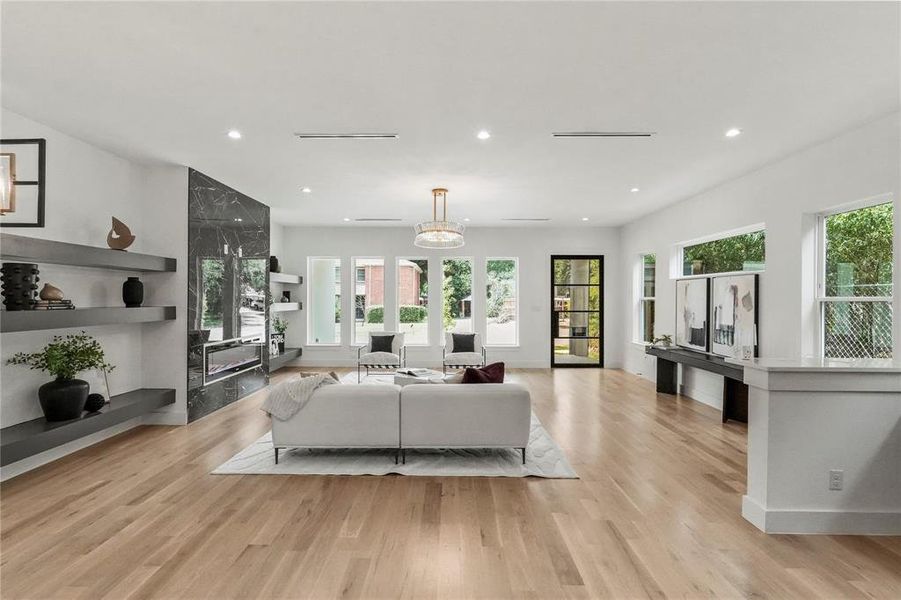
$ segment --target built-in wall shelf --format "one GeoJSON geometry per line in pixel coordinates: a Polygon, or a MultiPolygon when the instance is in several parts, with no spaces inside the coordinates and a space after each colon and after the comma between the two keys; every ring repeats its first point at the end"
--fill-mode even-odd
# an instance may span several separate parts
{"type": "Polygon", "coordinates": [[[299,302],[275,302],[270,305],[270,312],[286,312],[297,311],[301,310],[301,306],[299,302]]]}
{"type": "Polygon", "coordinates": [[[99,307],[68,310],[39,310],[5,311],[0,312],[0,332],[6,333],[39,330],[83,327],[101,325],[146,323],[176,319],[176,306],[148,307],[99,307]]]}
{"type": "Polygon", "coordinates": [[[292,284],[299,285],[303,283],[303,279],[302,276],[284,273],[270,272],[270,283],[275,283],[292,284]]]}
{"type": "Polygon", "coordinates": [[[106,248],[48,240],[4,233],[0,235],[0,260],[15,262],[30,262],[127,271],[150,272],[176,272],[178,260],[174,258],[114,250],[106,248]]]}
{"type": "Polygon", "coordinates": [[[283,367],[288,363],[295,359],[299,358],[302,354],[302,348],[287,348],[277,356],[273,357],[270,356],[269,363],[269,372],[271,373],[283,367]]]}
{"type": "MultiPolygon", "coordinates": [[[[164,388],[144,388],[111,397],[110,401],[101,411],[94,413],[85,413],[81,418],[63,422],[49,422],[42,418],[35,419],[0,429],[0,465],[7,465],[84,437],[150,412],[175,402],[175,390],[164,388]]],[[[36,396],[33,402],[39,402],[36,396]]]]}

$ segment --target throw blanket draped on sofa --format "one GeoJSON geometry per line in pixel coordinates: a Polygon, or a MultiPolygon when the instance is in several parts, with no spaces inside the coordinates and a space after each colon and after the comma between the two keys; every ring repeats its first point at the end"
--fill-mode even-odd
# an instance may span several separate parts
{"type": "Polygon", "coordinates": [[[297,377],[278,384],[272,388],[261,409],[280,421],[288,420],[301,410],[309,400],[315,390],[321,386],[338,383],[330,374],[318,373],[307,377],[297,377]]]}

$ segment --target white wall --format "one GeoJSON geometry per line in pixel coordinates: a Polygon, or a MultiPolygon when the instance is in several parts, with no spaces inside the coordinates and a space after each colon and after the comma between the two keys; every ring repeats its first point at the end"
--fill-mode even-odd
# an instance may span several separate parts
{"type": "MultiPolygon", "coordinates": [[[[185,413],[186,351],[185,334],[187,226],[187,176],[185,167],[140,164],[117,156],[3,108],[0,114],[0,129],[4,138],[45,138],[47,142],[46,188],[46,227],[5,229],[7,233],[104,247],[112,215],[127,223],[137,238],[130,251],[173,256],[179,260],[179,271],[171,274],[143,274],[146,305],[164,304],[177,306],[178,320],[160,324],[90,327],[84,329],[100,341],[109,359],[116,367],[109,377],[111,395],[142,387],[176,387],[177,404],[164,410],[165,415],[147,417],[145,422],[184,422],[179,413],[185,413]]],[[[0,421],[3,427],[42,416],[36,393],[37,387],[49,380],[47,374],[4,363],[14,352],[39,350],[53,335],[68,333],[71,329],[2,334],[0,341],[0,421]]],[[[121,305],[121,284],[130,273],[41,264],[40,283],[50,282],[58,287],[80,307],[121,305]]],[[[4,467],[3,478],[45,462],[51,453],[4,467]]],[[[101,377],[84,374],[94,390],[107,394],[101,377]]],[[[86,444],[68,446],[69,452],[86,444]]],[[[110,430],[110,434],[123,430],[122,426],[110,430]]]]}
{"type": "MultiPolygon", "coordinates": [[[[628,224],[622,230],[621,286],[626,303],[623,337],[625,370],[654,379],[655,359],[644,355],[644,347],[635,343],[634,272],[641,252],[657,253],[656,334],[674,333],[674,285],[669,267],[679,243],[759,223],[766,225],[766,272],[760,277],[760,356],[793,358],[816,353],[815,270],[813,260],[815,214],[854,201],[892,193],[895,203],[895,232],[901,232],[901,155],[901,118],[895,113],[773,163],[747,175],[628,224]]],[[[717,407],[721,406],[722,380],[718,376],[688,368],[684,370],[683,393],[717,407]]],[[[895,235],[895,289],[901,289],[901,235],[895,235]]],[[[901,339],[901,318],[894,318],[895,347],[901,339]]],[[[901,315],[901,294],[895,294],[894,315],[901,315]]]]}
{"type": "MultiPolygon", "coordinates": [[[[619,280],[619,229],[592,227],[553,228],[473,228],[466,231],[466,245],[461,249],[445,251],[428,251],[414,247],[412,227],[348,227],[285,227],[279,257],[283,271],[303,275],[306,280],[300,291],[305,304],[301,313],[285,313],[290,323],[287,335],[287,346],[303,345],[304,353],[298,364],[316,366],[348,366],[356,364],[356,349],[351,347],[351,323],[345,323],[342,329],[342,344],[338,347],[320,347],[307,345],[306,322],[308,303],[307,256],[335,256],[342,257],[342,315],[351,314],[351,296],[348,292],[352,257],[384,256],[386,263],[386,297],[395,298],[395,264],[398,257],[430,257],[431,290],[440,289],[440,259],[446,256],[474,257],[474,293],[476,300],[473,310],[475,329],[484,335],[484,304],[480,302],[478,292],[485,289],[485,257],[517,257],[519,261],[519,347],[489,348],[489,360],[502,360],[515,367],[547,367],[550,360],[550,255],[555,254],[601,254],[605,256],[606,276],[604,325],[606,333],[604,349],[606,367],[618,367],[621,363],[621,294],[616,285],[619,280]]],[[[408,365],[439,366],[441,361],[441,304],[433,293],[430,309],[430,347],[408,347],[408,365]]],[[[386,312],[386,329],[393,324],[393,310],[386,312]]]]}

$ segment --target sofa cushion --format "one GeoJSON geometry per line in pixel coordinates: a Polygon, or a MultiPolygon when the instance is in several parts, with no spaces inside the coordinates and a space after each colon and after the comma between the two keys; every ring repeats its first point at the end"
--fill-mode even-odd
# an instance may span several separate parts
{"type": "Polygon", "coordinates": [[[370,352],[375,353],[379,352],[392,353],[392,346],[395,335],[371,335],[371,343],[370,352]]]}
{"type": "Polygon", "coordinates": [[[400,362],[400,357],[396,354],[388,352],[370,352],[362,355],[359,360],[362,365],[382,365],[391,366],[395,365],[399,366],[400,362]]]}
{"type": "Polygon", "coordinates": [[[458,353],[449,353],[445,355],[444,362],[447,365],[478,366],[482,366],[482,356],[480,353],[472,352],[466,353],[460,352],[458,353]]]}
{"type": "Polygon", "coordinates": [[[452,347],[453,353],[471,353],[475,351],[474,340],[476,334],[466,334],[452,333],[453,345],[452,347]]]}
{"type": "Polygon", "coordinates": [[[505,364],[502,362],[496,362],[481,368],[467,368],[464,373],[462,381],[463,384],[496,383],[504,383],[505,364]]]}

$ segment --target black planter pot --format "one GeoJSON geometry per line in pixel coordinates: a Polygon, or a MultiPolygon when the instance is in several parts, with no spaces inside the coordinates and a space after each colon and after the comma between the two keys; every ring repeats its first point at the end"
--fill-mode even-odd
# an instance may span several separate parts
{"type": "Polygon", "coordinates": [[[126,307],[139,307],[142,305],[144,297],[144,289],[143,284],[138,277],[128,277],[126,282],[123,283],[122,292],[123,301],[126,307]]]}
{"type": "Polygon", "coordinates": [[[276,273],[280,272],[279,259],[275,256],[270,256],[269,261],[269,268],[270,272],[276,273]]]}
{"type": "Polygon", "coordinates": [[[85,381],[77,379],[57,379],[40,386],[38,392],[40,404],[45,416],[46,420],[50,422],[71,420],[81,417],[89,392],[89,384],[85,381]]]}

